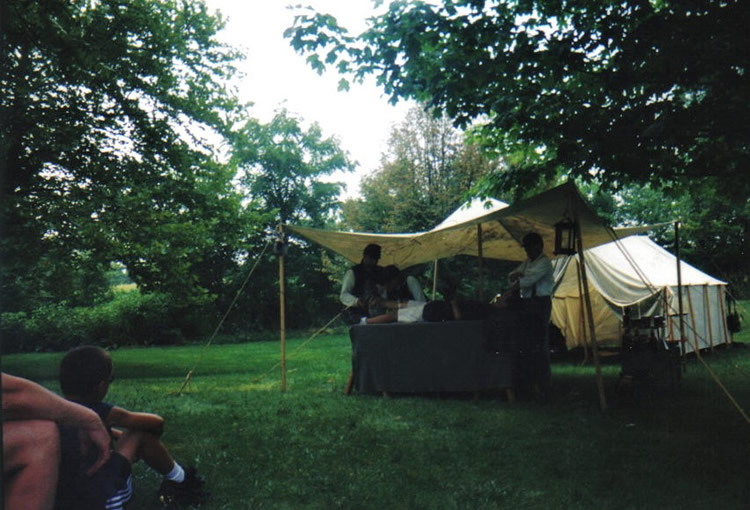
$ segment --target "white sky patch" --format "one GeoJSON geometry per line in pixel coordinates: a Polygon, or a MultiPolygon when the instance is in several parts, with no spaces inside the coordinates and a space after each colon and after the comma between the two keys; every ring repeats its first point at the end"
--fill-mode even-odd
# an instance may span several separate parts
{"type": "MultiPolygon", "coordinates": [[[[347,183],[346,197],[358,196],[361,177],[370,174],[379,167],[392,126],[403,121],[409,108],[413,103],[400,102],[395,106],[389,104],[381,89],[375,86],[374,77],[363,84],[352,84],[349,91],[338,92],[339,75],[333,69],[320,76],[308,66],[303,55],[297,54],[283,36],[284,30],[293,25],[295,11],[287,8],[290,3],[286,0],[206,0],[209,10],[220,10],[226,21],[226,29],[219,35],[219,39],[243,51],[248,58],[238,66],[245,78],[237,85],[240,100],[255,103],[250,114],[263,122],[268,122],[279,108],[284,108],[303,119],[306,125],[316,121],[321,127],[325,138],[333,136],[339,139],[341,146],[359,165],[353,174],[335,174],[327,180],[347,183]]],[[[366,19],[375,13],[372,0],[305,0],[302,4],[312,6],[316,11],[333,15],[341,26],[347,28],[353,36],[367,29],[366,19]]]]}

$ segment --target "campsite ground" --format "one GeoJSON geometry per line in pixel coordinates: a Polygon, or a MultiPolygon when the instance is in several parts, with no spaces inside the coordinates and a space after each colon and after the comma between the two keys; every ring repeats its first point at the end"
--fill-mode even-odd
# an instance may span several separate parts
{"type": "MultiPolygon", "coordinates": [[[[202,509],[392,508],[467,509],[515,508],[628,509],[703,508],[742,509],[750,507],[750,440],[750,424],[733,405],[711,374],[722,383],[745,412],[750,412],[750,329],[746,324],[734,347],[703,355],[704,363],[691,356],[678,391],[673,393],[665,388],[645,388],[626,399],[617,396],[620,365],[615,356],[602,368],[610,408],[600,412],[592,366],[581,366],[576,355],[554,362],[555,395],[548,403],[525,399],[509,405],[499,393],[475,398],[467,395],[388,398],[342,394],[350,366],[350,347],[346,335],[321,336],[295,352],[303,340],[289,340],[287,393],[279,392],[278,342],[202,347],[124,349],[114,352],[117,377],[108,399],[127,407],[157,412],[168,418],[165,440],[181,463],[197,465],[208,481],[213,498],[202,509]],[[188,370],[201,360],[183,394],[177,394],[188,370]]],[[[61,354],[27,354],[2,357],[5,371],[32,378],[56,390],[55,374],[61,354]]],[[[159,478],[140,465],[136,469],[136,509],[160,508],[155,497],[159,478]]]]}

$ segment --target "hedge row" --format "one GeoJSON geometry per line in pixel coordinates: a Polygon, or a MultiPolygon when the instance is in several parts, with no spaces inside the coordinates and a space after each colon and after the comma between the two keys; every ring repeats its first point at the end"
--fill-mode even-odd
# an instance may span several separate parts
{"type": "Polygon", "coordinates": [[[91,344],[109,347],[147,345],[164,345],[181,343],[188,338],[204,334],[203,330],[187,321],[186,317],[195,316],[195,311],[180,310],[171,305],[168,296],[156,293],[142,294],[137,291],[115,293],[113,301],[90,307],[70,307],[63,303],[47,305],[30,313],[4,313],[0,315],[0,333],[3,339],[3,351],[7,353],[16,352],[63,351],[78,345],[91,344]]]}

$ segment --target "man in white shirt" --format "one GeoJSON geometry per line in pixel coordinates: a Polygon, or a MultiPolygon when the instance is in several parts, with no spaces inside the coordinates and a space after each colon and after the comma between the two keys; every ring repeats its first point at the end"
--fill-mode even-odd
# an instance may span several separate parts
{"type": "Polygon", "coordinates": [[[551,261],[543,252],[543,239],[537,234],[532,232],[523,237],[522,244],[528,258],[512,272],[508,275],[514,288],[518,288],[522,299],[541,297],[551,298],[554,287],[553,268],[551,261]]]}
{"type": "Polygon", "coordinates": [[[521,241],[528,258],[508,276],[512,284],[512,289],[520,292],[521,301],[524,309],[533,312],[544,325],[544,338],[540,340],[545,366],[540,368],[539,373],[537,374],[542,391],[549,392],[551,373],[549,363],[550,359],[549,350],[549,325],[551,310],[551,297],[554,287],[553,267],[551,261],[543,252],[543,240],[539,234],[532,232],[525,235],[521,241]]]}

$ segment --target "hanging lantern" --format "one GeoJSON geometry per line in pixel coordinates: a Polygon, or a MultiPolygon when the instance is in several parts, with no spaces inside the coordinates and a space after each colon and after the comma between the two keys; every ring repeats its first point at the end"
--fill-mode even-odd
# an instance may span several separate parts
{"type": "Polygon", "coordinates": [[[565,218],[554,225],[555,229],[555,244],[554,255],[571,255],[576,253],[576,248],[575,244],[576,240],[575,224],[570,218],[565,218]]]}
{"type": "Polygon", "coordinates": [[[274,255],[279,256],[286,256],[288,252],[288,244],[284,239],[280,239],[275,242],[273,247],[274,255]]]}
{"type": "Polygon", "coordinates": [[[280,225],[277,229],[277,235],[276,240],[273,247],[274,254],[278,257],[283,257],[287,255],[288,251],[288,243],[286,239],[283,231],[280,225]]]}

